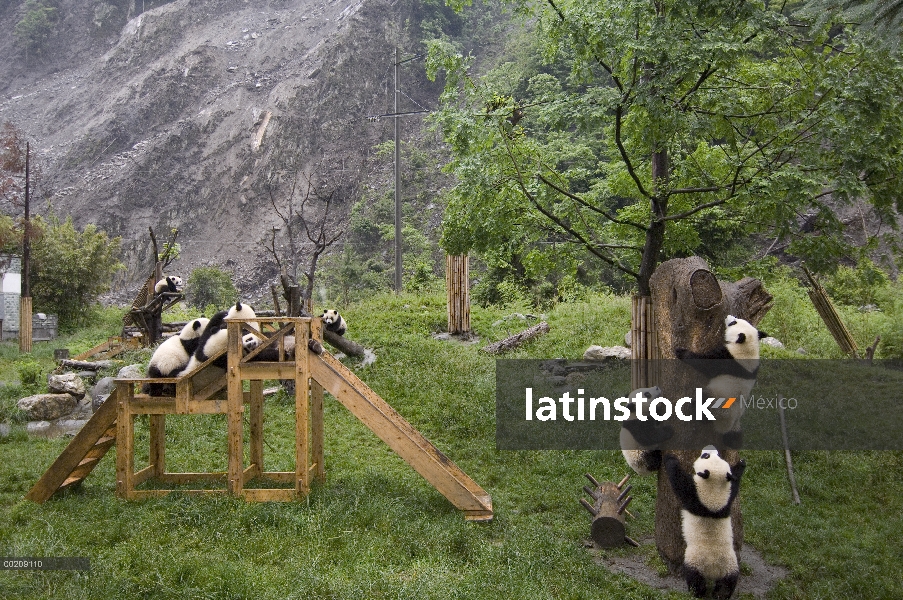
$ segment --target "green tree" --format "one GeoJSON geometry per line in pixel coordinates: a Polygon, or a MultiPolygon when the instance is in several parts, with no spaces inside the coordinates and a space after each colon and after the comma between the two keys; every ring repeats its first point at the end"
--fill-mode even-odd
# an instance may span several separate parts
{"type": "Polygon", "coordinates": [[[649,279],[660,260],[696,253],[710,244],[713,232],[727,240],[745,238],[758,231],[790,242],[787,252],[806,259],[812,267],[830,270],[844,251],[843,228],[833,208],[838,203],[866,200],[886,223],[892,221],[903,191],[903,115],[895,100],[903,95],[903,67],[896,51],[863,43],[853,28],[827,22],[822,28],[793,20],[782,4],[629,0],[512,2],[531,24],[538,47],[529,59],[506,63],[478,78],[472,71],[472,61],[443,39],[429,43],[428,75],[446,74],[440,109],[433,117],[454,154],[448,168],[457,177],[444,222],[443,245],[451,253],[517,248],[520,253],[562,252],[568,244],[634,279],[641,295],[649,295],[649,279]]]}
{"type": "Polygon", "coordinates": [[[77,231],[70,216],[63,222],[53,215],[47,222],[37,218],[34,226],[43,230],[43,235],[33,245],[32,290],[35,309],[58,314],[61,328],[70,329],[84,323],[98,295],[108,290],[114,274],[125,266],[119,262],[122,238],[116,237],[111,239],[94,225],[87,225],[83,231],[77,231]]]}
{"type": "Polygon", "coordinates": [[[234,303],[238,297],[238,293],[229,274],[215,267],[201,267],[193,270],[186,283],[186,300],[190,305],[203,310],[209,306],[222,308],[234,303]]]}
{"type": "Polygon", "coordinates": [[[27,60],[28,54],[39,54],[45,43],[49,38],[58,19],[58,9],[45,3],[41,0],[27,0],[24,6],[24,15],[17,23],[14,30],[14,34],[20,48],[25,54],[27,60]]]}

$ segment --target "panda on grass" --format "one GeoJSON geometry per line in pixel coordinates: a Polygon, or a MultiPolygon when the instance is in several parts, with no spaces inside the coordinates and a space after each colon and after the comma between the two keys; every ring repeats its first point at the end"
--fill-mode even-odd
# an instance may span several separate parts
{"type": "Polygon", "coordinates": [[[707,446],[693,465],[694,472],[692,476],[681,468],[678,458],[670,453],[665,456],[664,464],[672,489],[682,505],[681,515],[683,536],[686,543],[682,572],[691,593],[697,598],[705,597],[710,582],[714,583],[712,593],[714,598],[725,600],[732,596],[739,578],[739,565],[733,546],[733,533],[730,515],[732,504],[738,493],[741,479],[747,465],[742,459],[732,466],[722,459],[714,446],[707,446]]]}
{"type": "MultiPolygon", "coordinates": [[[[201,317],[187,323],[177,336],[172,336],[163,341],[154,352],[149,362],[147,374],[149,378],[165,378],[176,377],[185,370],[200,341],[202,335],[210,319],[201,317]]],[[[153,396],[174,395],[174,384],[150,384],[144,385],[142,391],[153,396]]]]}

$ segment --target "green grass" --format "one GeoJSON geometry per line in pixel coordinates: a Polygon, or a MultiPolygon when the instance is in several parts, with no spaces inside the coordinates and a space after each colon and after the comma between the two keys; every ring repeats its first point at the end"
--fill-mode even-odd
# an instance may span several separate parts
{"type": "MultiPolygon", "coordinates": [[[[589,534],[589,515],[577,504],[586,471],[603,480],[619,480],[628,470],[619,452],[498,452],[494,442],[494,359],[479,352],[479,347],[526,327],[519,322],[494,323],[517,309],[473,309],[472,322],[481,342],[474,345],[433,340],[429,335],[445,327],[445,298],[382,295],[344,309],[350,337],[374,349],[379,359],[367,368],[348,362],[359,376],[492,495],[496,518],[489,524],[467,523],[449,502],[330,397],[326,404],[326,484],[315,487],[307,500],[291,503],[249,504],[226,497],[198,497],[176,494],[154,500],[127,502],[116,499],[113,451],[78,490],[64,493],[40,506],[22,499],[67,441],[29,439],[18,424],[10,437],[0,441],[0,556],[88,556],[92,564],[91,572],[0,572],[0,598],[533,598],[689,598],[688,594],[659,592],[625,576],[610,574],[582,544],[589,534]]],[[[781,452],[745,452],[748,465],[742,491],[746,539],[770,561],[787,567],[791,573],[770,596],[774,598],[903,598],[903,554],[898,537],[903,511],[903,452],[806,452],[793,455],[803,504],[792,506],[781,452]]],[[[588,344],[620,345],[629,324],[629,299],[599,296],[585,303],[558,306],[547,315],[552,331],[512,354],[511,358],[580,357],[588,344]]],[[[168,418],[168,466],[174,470],[218,470],[225,466],[225,426],[219,415],[168,418]]],[[[266,468],[291,469],[293,403],[279,395],[266,404],[266,468]]],[[[636,539],[653,535],[655,480],[635,478],[628,533],[636,539]]]]}

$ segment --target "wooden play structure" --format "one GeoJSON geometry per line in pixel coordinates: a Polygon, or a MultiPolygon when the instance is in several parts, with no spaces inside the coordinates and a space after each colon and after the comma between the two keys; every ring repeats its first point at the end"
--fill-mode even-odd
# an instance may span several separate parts
{"type": "Polygon", "coordinates": [[[324,481],[324,388],[459,509],[468,520],[483,521],[493,519],[491,497],[342,363],[323,349],[321,319],[276,317],[228,321],[228,348],[190,373],[175,378],[139,379],[117,379],[114,391],[25,497],[41,504],[58,491],[84,480],[114,443],[117,449],[117,495],[130,500],[164,495],[174,490],[159,486],[204,483],[205,487],[220,485],[215,489],[180,489],[187,493],[227,493],[252,501],[288,501],[306,497],[313,480],[324,481]],[[165,420],[168,415],[225,414],[227,422],[227,473],[170,473],[165,470],[165,420]],[[264,469],[263,408],[263,381],[274,379],[295,381],[295,471],[270,473],[264,469]],[[139,415],[149,415],[149,465],[135,471],[135,418],[139,415]],[[151,396],[138,392],[143,384],[150,382],[175,385],[174,396],[151,396]],[[240,340],[247,332],[260,336],[262,344],[245,355],[240,340]],[[244,412],[248,412],[249,465],[244,463],[244,412]],[[286,336],[295,336],[295,357],[286,356],[286,336]],[[279,361],[257,361],[262,353],[275,350],[279,361]],[[225,353],[228,359],[226,372],[213,363],[225,353]],[[152,489],[138,489],[144,482],[155,481],[152,489]],[[249,324],[256,323],[261,329],[257,333],[249,324]],[[257,482],[264,487],[249,487],[257,482]]]}
{"type": "Polygon", "coordinates": [[[154,269],[138,292],[129,310],[123,317],[123,327],[122,338],[138,337],[145,346],[155,344],[162,336],[162,313],[177,304],[185,298],[181,292],[164,292],[160,294],[155,293],[156,282],[163,278],[164,262],[157,262],[154,269]],[[130,327],[137,328],[137,332],[130,335],[130,327]]]}

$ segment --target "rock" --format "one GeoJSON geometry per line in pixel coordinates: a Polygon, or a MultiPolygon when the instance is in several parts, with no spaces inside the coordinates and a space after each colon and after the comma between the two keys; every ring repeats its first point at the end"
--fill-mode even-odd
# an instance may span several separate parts
{"type": "Polygon", "coordinates": [[[785,348],[784,344],[775,338],[770,336],[760,340],[760,343],[772,347],[781,349],[785,348]]]}
{"type": "Polygon", "coordinates": [[[32,421],[51,420],[56,419],[69,414],[74,410],[77,404],[77,399],[70,394],[40,394],[20,399],[17,404],[18,408],[26,413],[32,421]]]}
{"type": "Polygon", "coordinates": [[[30,435],[45,437],[49,434],[52,426],[50,422],[42,420],[43,421],[32,421],[26,424],[26,432],[30,435]]]}
{"type": "Polygon", "coordinates": [[[593,345],[586,350],[583,356],[583,360],[594,360],[621,359],[631,359],[631,350],[623,346],[604,347],[593,345]]]}
{"type": "Polygon", "coordinates": [[[4,438],[9,436],[11,431],[11,426],[7,423],[0,423],[0,438],[4,438]]]}
{"type": "Polygon", "coordinates": [[[452,339],[452,334],[447,332],[442,332],[440,333],[436,333],[432,335],[432,338],[441,341],[448,341],[452,339]]]}
{"type": "Polygon", "coordinates": [[[120,369],[117,375],[117,378],[130,379],[138,379],[146,377],[144,370],[140,364],[131,364],[120,369]]]}
{"type": "Polygon", "coordinates": [[[104,377],[94,385],[90,392],[91,397],[95,399],[108,396],[114,388],[114,377],[104,377]]]}
{"type": "Polygon", "coordinates": [[[629,348],[632,347],[632,333],[633,332],[629,331],[625,334],[624,338],[625,342],[625,346],[629,348]]]}
{"type": "Polygon", "coordinates": [[[97,377],[97,373],[94,371],[81,371],[76,374],[84,380],[89,380],[93,381],[97,377]]]}
{"type": "Polygon", "coordinates": [[[800,347],[795,351],[799,354],[806,355],[807,353],[807,352],[804,348],[800,347]]]}
{"type": "Polygon", "coordinates": [[[96,396],[92,396],[92,409],[95,413],[102,404],[106,401],[110,394],[109,393],[96,396]]]}
{"type": "Polygon", "coordinates": [[[73,436],[78,433],[87,422],[87,420],[75,419],[59,419],[54,425],[57,435],[64,435],[73,436]]]}
{"type": "Polygon", "coordinates": [[[48,375],[48,388],[51,393],[58,394],[70,394],[79,399],[84,398],[86,391],[84,381],[77,375],[70,372],[65,374],[52,374],[48,375]]]}

